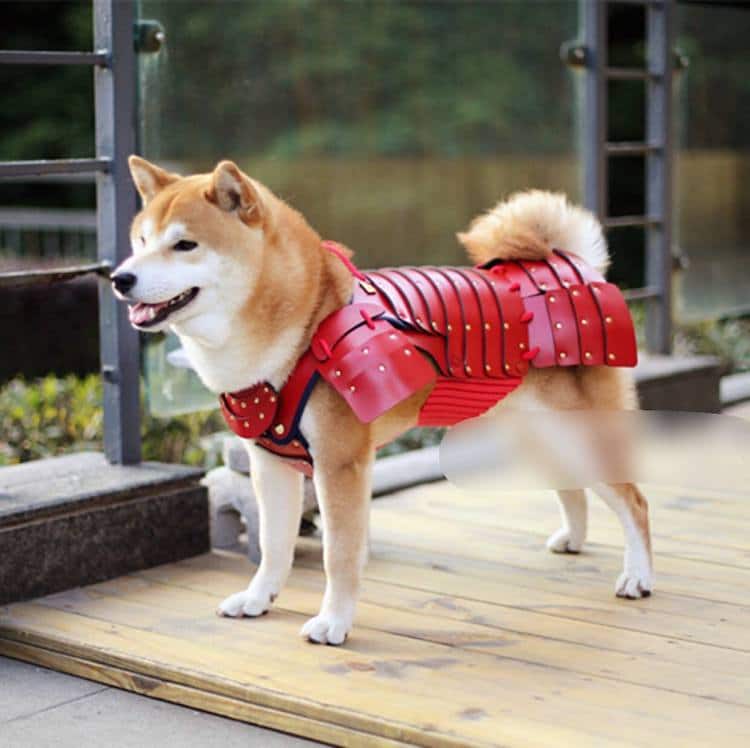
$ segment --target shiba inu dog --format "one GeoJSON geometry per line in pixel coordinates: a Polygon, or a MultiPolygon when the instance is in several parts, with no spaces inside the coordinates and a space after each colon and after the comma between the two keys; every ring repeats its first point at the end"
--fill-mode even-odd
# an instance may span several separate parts
{"type": "MultiPolygon", "coordinates": [[[[481,373],[484,389],[464,388],[498,406],[539,411],[636,408],[635,393],[616,342],[607,325],[627,324],[606,310],[623,307],[600,276],[609,262],[604,237],[595,217],[558,195],[538,191],[519,194],[476,219],[459,238],[480,268],[358,273],[342,248],[328,248],[302,215],[227,160],[218,164],[212,173],[180,177],[133,155],[129,168],[144,205],[131,226],[133,255],[114,272],[112,280],[117,296],[129,303],[131,324],[143,331],[174,330],[204,384],[220,396],[229,424],[247,439],[253,485],[259,504],[262,560],[248,588],[220,602],[221,616],[258,616],[268,611],[290,572],[302,505],[303,475],[297,469],[302,455],[312,473],[322,517],[326,587],[319,614],[306,623],[301,634],[315,643],[342,644],[351,630],[366,551],[371,472],[376,448],[416,424],[426,411],[456,422],[474,407],[455,415],[455,398],[433,398],[440,386],[455,387],[481,373]],[[283,420],[284,403],[292,380],[300,383],[290,416],[283,420]],[[566,351],[559,346],[571,323],[577,331],[566,351]],[[377,352],[384,362],[365,369],[360,363],[377,352]],[[600,332],[593,348],[585,342],[593,325],[600,332]],[[553,294],[538,277],[544,273],[557,285],[553,294]],[[383,395],[375,388],[378,371],[383,374],[383,395]],[[305,361],[311,368],[302,380],[298,372],[305,361]],[[550,359],[544,366],[532,366],[534,357],[550,359]],[[327,343],[321,331],[338,327],[327,343]],[[567,317],[556,317],[564,302],[567,317]],[[360,368],[349,379],[348,365],[360,368]]],[[[616,583],[616,594],[631,599],[649,595],[653,586],[647,502],[634,483],[592,485],[621,521],[625,536],[624,570],[616,583]]],[[[552,552],[579,552],[585,539],[587,510],[584,490],[560,490],[562,526],[546,543],[552,552]]]]}

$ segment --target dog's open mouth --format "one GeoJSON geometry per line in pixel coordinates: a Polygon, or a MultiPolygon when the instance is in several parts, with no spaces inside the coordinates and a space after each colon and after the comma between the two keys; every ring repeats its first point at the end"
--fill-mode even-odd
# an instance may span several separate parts
{"type": "Polygon", "coordinates": [[[166,301],[157,303],[150,304],[141,302],[137,303],[130,307],[129,312],[129,317],[131,324],[141,328],[146,328],[155,325],[164,321],[173,313],[189,304],[198,294],[200,288],[194,287],[166,301]]]}

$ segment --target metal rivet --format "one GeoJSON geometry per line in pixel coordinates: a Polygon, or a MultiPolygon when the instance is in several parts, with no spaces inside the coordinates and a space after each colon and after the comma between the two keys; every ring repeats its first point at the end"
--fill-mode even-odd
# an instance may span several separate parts
{"type": "Polygon", "coordinates": [[[415,322],[420,325],[421,325],[422,321],[420,317],[415,317],[415,322]]]}
{"type": "Polygon", "coordinates": [[[368,355],[369,353],[369,348],[366,347],[362,349],[362,353],[365,355],[368,355]]]}
{"type": "Polygon", "coordinates": [[[537,268],[535,267],[531,267],[530,270],[531,273],[535,273],[537,270],[537,268]]]}
{"type": "Polygon", "coordinates": [[[574,289],[572,292],[572,295],[577,297],[578,295],[579,297],[580,293],[578,290],[574,289]]]}
{"type": "Polygon", "coordinates": [[[245,401],[241,401],[240,404],[241,408],[243,408],[243,409],[247,407],[247,403],[245,401]]]}
{"type": "Polygon", "coordinates": [[[390,333],[392,334],[389,334],[389,339],[394,340],[396,340],[398,336],[394,333],[390,333]]]}
{"type": "Polygon", "coordinates": [[[610,316],[606,316],[605,318],[605,322],[608,324],[611,324],[613,320],[614,319],[610,316]]]}
{"type": "Polygon", "coordinates": [[[548,286],[547,285],[546,283],[540,283],[539,286],[541,290],[546,290],[548,286]]]}
{"type": "Polygon", "coordinates": [[[448,332],[452,331],[452,327],[449,323],[447,326],[447,330],[448,332]]]}
{"type": "Polygon", "coordinates": [[[260,420],[264,420],[265,416],[266,415],[262,412],[261,411],[258,415],[258,416],[260,420]]]}
{"type": "Polygon", "coordinates": [[[232,405],[236,404],[236,399],[232,397],[230,397],[230,401],[232,405]]]}
{"type": "Polygon", "coordinates": [[[504,366],[504,370],[507,372],[511,371],[510,370],[510,366],[509,364],[505,364],[504,366]]]}
{"type": "Polygon", "coordinates": [[[407,348],[408,349],[404,349],[404,354],[408,356],[410,356],[412,352],[411,350],[407,348]]]}
{"type": "Polygon", "coordinates": [[[519,342],[519,348],[520,350],[524,350],[526,347],[525,343],[521,342],[520,344],[519,342]]]}
{"type": "Polygon", "coordinates": [[[484,329],[486,330],[490,330],[491,328],[491,327],[490,323],[485,323],[484,325],[484,329]]]}
{"type": "Polygon", "coordinates": [[[556,301],[556,297],[553,295],[552,294],[549,298],[550,303],[554,303],[556,301]]]}
{"type": "Polygon", "coordinates": [[[611,360],[615,360],[615,354],[611,353],[609,354],[608,355],[608,359],[611,360]]]}
{"type": "Polygon", "coordinates": [[[283,424],[277,424],[274,428],[274,432],[278,435],[283,435],[285,431],[285,428],[283,424]]]}
{"type": "Polygon", "coordinates": [[[292,444],[294,445],[292,446],[298,447],[300,446],[300,442],[297,440],[293,440],[292,444]]]}
{"type": "Polygon", "coordinates": [[[563,287],[568,288],[571,284],[570,282],[566,281],[562,281],[562,283],[563,287]]]}
{"type": "Polygon", "coordinates": [[[385,365],[381,364],[378,366],[378,370],[381,372],[385,372],[386,368],[385,365]]]}
{"type": "Polygon", "coordinates": [[[491,370],[491,366],[489,364],[485,364],[485,370],[488,372],[492,371],[491,370]]]}
{"type": "Polygon", "coordinates": [[[471,374],[472,372],[472,371],[471,367],[467,365],[465,368],[465,370],[467,374],[471,374]]]}
{"type": "Polygon", "coordinates": [[[582,318],[581,320],[581,324],[584,326],[588,325],[588,321],[586,318],[582,318]]]}
{"type": "Polygon", "coordinates": [[[510,328],[510,324],[507,322],[506,321],[503,325],[503,326],[505,330],[509,330],[510,328]]]}
{"type": "Polygon", "coordinates": [[[256,397],[255,399],[254,397],[253,403],[257,405],[260,401],[260,398],[256,397]]]}
{"type": "Polygon", "coordinates": [[[472,330],[471,329],[471,325],[467,323],[465,326],[465,330],[468,331],[472,330]]]}
{"type": "Polygon", "coordinates": [[[351,392],[355,392],[356,391],[356,387],[354,385],[350,385],[349,389],[350,389],[351,392]]]}
{"type": "Polygon", "coordinates": [[[263,389],[264,393],[268,393],[269,392],[268,387],[264,387],[263,389]]]}
{"type": "Polygon", "coordinates": [[[276,396],[271,396],[270,401],[271,402],[273,403],[276,402],[276,396]]]}
{"type": "Polygon", "coordinates": [[[336,377],[340,377],[342,374],[341,370],[340,369],[336,369],[334,373],[336,377]]]}
{"type": "Polygon", "coordinates": [[[243,424],[244,427],[247,428],[249,427],[249,423],[248,421],[244,421],[243,424]]]}
{"type": "Polygon", "coordinates": [[[590,359],[592,358],[592,354],[589,352],[585,352],[584,355],[586,359],[590,359]]]}
{"type": "Polygon", "coordinates": [[[561,359],[565,359],[567,356],[568,355],[564,352],[560,352],[559,354],[559,358],[561,359]]]}
{"type": "Polygon", "coordinates": [[[560,328],[561,330],[563,326],[561,322],[557,321],[559,322],[555,322],[554,327],[559,330],[560,328]]]}
{"type": "Polygon", "coordinates": [[[436,322],[434,320],[431,324],[432,328],[436,330],[438,329],[438,326],[436,322]]]}

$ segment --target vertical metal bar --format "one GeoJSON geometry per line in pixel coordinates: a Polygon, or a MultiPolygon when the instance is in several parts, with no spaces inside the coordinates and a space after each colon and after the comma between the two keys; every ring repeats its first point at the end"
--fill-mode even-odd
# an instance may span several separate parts
{"type": "MultiPolygon", "coordinates": [[[[129,254],[129,224],[136,210],[136,197],[127,172],[127,157],[136,150],[136,63],[134,43],[135,0],[94,0],[94,49],[110,51],[111,66],[95,68],[96,132],[97,157],[111,159],[110,172],[97,174],[97,223],[99,260],[110,262],[113,268],[129,254]]],[[[135,463],[140,461],[141,451],[140,434],[139,343],[137,333],[128,322],[125,305],[117,302],[107,284],[99,283],[100,344],[104,395],[104,440],[107,459],[114,463],[135,463]]]]}
{"type": "Polygon", "coordinates": [[[607,3],[600,0],[582,0],[581,5],[586,62],[581,148],[584,166],[584,205],[602,220],[607,216],[607,158],[605,148],[607,136],[607,3]]]}
{"type": "Polygon", "coordinates": [[[649,350],[669,354],[672,344],[672,162],[673,112],[672,91],[673,67],[674,1],[666,0],[662,3],[652,3],[647,6],[647,55],[649,72],[657,74],[647,82],[647,141],[661,144],[663,148],[648,153],[646,159],[646,198],[647,214],[661,220],[647,228],[646,245],[646,285],[659,288],[659,297],[650,301],[647,306],[646,335],[649,350]]]}

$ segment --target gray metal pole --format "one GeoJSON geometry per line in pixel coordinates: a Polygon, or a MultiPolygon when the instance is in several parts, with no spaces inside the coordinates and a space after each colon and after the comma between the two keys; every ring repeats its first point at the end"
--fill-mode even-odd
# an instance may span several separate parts
{"type": "MultiPolygon", "coordinates": [[[[134,44],[135,0],[94,0],[94,50],[110,52],[111,66],[95,68],[96,134],[96,157],[111,160],[111,170],[97,175],[97,228],[100,261],[107,261],[114,267],[130,253],[129,226],[136,209],[136,196],[128,174],[127,157],[136,150],[136,58],[134,44]]],[[[113,463],[138,463],[141,458],[140,413],[139,344],[137,332],[129,325],[125,305],[116,301],[107,283],[101,283],[99,291],[100,343],[102,373],[104,389],[104,437],[106,458],[113,463]]]]}
{"type": "Polygon", "coordinates": [[[603,221],[607,215],[607,159],[605,153],[605,147],[607,136],[607,80],[606,75],[607,63],[607,4],[598,0],[582,0],[581,7],[585,53],[585,83],[582,115],[581,150],[584,168],[584,205],[603,221]]]}
{"type": "Polygon", "coordinates": [[[649,72],[653,75],[648,79],[646,133],[648,142],[660,144],[660,148],[650,151],[646,158],[646,197],[647,215],[662,219],[647,229],[646,246],[646,283],[660,290],[660,296],[647,302],[646,336],[649,350],[669,354],[672,346],[672,214],[673,96],[672,88],[673,74],[674,4],[672,0],[647,5],[647,53],[649,72]]]}

